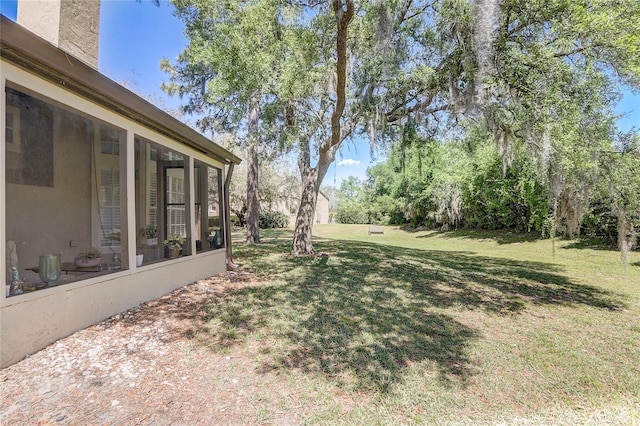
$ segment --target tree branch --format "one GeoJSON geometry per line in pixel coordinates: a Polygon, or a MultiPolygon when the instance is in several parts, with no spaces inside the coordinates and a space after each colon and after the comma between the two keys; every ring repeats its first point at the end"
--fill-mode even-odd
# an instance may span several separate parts
{"type": "Polygon", "coordinates": [[[406,17],[407,12],[412,2],[413,1],[409,0],[403,5],[402,15],[402,19],[397,21],[395,26],[394,31],[397,32],[403,22],[408,21],[423,14],[427,9],[433,6],[432,4],[428,4],[423,7],[418,11],[406,17]]]}
{"type": "Polygon", "coordinates": [[[598,47],[598,45],[588,45],[590,46],[585,46],[577,47],[574,49],[569,51],[563,52],[559,52],[553,55],[554,58],[562,58],[570,56],[576,54],[581,53],[586,50],[596,47],[598,47]]]}
{"type": "Polygon", "coordinates": [[[341,120],[346,104],[347,51],[347,43],[348,27],[352,20],[354,15],[354,4],[353,0],[333,0],[333,8],[337,25],[336,47],[337,59],[336,68],[337,76],[335,108],[331,117],[331,137],[329,146],[325,147],[324,143],[320,148],[320,158],[326,160],[326,155],[331,148],[340,144],[342,140],[341,135],[341,120]]]}

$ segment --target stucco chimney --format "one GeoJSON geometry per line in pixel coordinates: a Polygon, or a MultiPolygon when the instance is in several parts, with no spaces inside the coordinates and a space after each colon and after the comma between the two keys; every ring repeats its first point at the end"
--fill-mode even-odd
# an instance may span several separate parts
{"type": "Polygon", "coordinates": [[[17,23],[95,68],[98,69],[98,46],[100,7],[100,0],[18,0],[17,23]]]}

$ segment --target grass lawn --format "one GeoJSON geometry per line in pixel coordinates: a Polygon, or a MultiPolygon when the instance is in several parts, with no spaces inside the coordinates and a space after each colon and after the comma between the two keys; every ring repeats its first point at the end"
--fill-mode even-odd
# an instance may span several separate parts
{"type": "Polygon", "coordinates": [[[270,394],[251,402],[266,417],[256,420],[268,422],[269,405],[276,403],[284,409],[304,411],[308,423],[335,424],[467,423],[640,424],[640,252],[630,254],[630,265],[623,269],[618,252],[585,248],[570,241],[557,241],[554,250],[550,240],[530,241],[505,233],[406,231],[388,228],[384,235],[368,236],[366,225],[319,225],[314,228],[317,257],[289,257],[291,230],[262,231],[263,244],[252,246],[236,243],[233,251],[238,262],[257,273],[262,284],[227,293],[207,307],[207,323],[195,339],[201,350],[242,351],[250,357],[258,370],[282,375],[297,400],[288,404],[270,394]]]}

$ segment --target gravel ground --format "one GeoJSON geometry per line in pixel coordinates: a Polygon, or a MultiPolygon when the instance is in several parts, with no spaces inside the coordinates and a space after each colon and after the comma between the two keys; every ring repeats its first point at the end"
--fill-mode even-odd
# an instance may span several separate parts
{"type": "Polygon", "coordinates": [[[259,423],[300,424],[303,408],[295,413],[278,407],[290,406],[297,396],[287,389],[287,380],[275,374],[257,370],[248,354],[238,351],[223,354],[194,347],[191,337],[201,322],[202,308],[212,299],[232,289],[255,284],[249,272],[229,272],[189,285],[161,298],[141,305],[58,341],[18,363],[0,371],[0,425],[43,424],[103,425],[127,424],[179,425],[210,424],[255,424],[259,423]],[[269,406],[260,404],[265,395],[271,395],[269,406]]]}

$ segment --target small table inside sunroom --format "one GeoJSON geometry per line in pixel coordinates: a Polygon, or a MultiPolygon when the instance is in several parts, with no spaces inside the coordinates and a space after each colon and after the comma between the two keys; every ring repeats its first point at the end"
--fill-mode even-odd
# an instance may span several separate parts
{"type": "MultiPolygon", "coordinates": [[[[61,265],[61,272],[65,274],[72,275],[81,275],[87,273],[91,273],[102,272],[104,265],[100,265],[89,267],[79,267],[73,262],[63,262],[61,265]]],[[[39,268],[37,265],[36,267],[25,268],[25,269],[39,274],[39,268]]]]}

